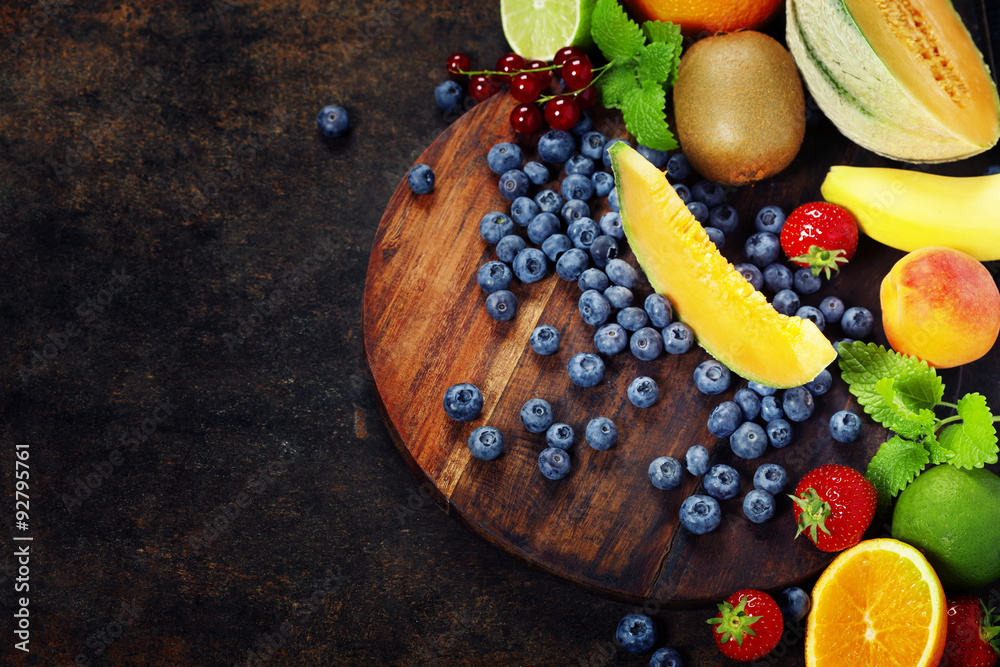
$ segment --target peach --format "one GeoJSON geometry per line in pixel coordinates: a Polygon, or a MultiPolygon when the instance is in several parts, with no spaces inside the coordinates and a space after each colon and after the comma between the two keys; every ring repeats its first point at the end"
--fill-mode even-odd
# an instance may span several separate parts
{"type": "Polygon", "coordinates": [[[881,283],[880,296],[884,329],[890,345],[898,352],[917,357],[938,368],[950,368],[977,360],[992,349],[1000,331],[1000,291],[985,265],[966,253],[945,247],[926,247],[909,253],[897,262],[881,283]]]}

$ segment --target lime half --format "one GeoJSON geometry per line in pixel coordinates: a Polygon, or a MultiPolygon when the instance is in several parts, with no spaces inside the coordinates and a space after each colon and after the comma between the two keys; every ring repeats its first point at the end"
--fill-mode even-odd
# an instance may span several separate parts
{"type": "Polygon", "coordinates": [[[502,23],[505,36],[512,50],[526,59],[551,60],[559,49],[566,46],[588,47],[592,42],[590,31],[592,10],[596,0],[501,0],[502,23]]]}

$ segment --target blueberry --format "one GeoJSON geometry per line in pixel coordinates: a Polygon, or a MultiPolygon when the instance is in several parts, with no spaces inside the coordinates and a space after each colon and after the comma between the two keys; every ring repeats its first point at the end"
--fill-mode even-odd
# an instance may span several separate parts
{"type": "Polygon", "coordinates": [[[479,270],[477,274],[477,282],[481,289],[488,295],[500,290],[505,290],[509,288],[513,280],[513,274],[510,268],[505,264],[499,261],[490,261],[483,265],[479,270]]]}
{"type": "Polygon", "coordinates": [[[625,329],[620,325],[616,323],[610,323],[601,327],[595,332],[594,339],[595,346],[600,353],[611,356],[615,355],[623,351],[629,344],[629,336],[625,329]]]}
{"type": "Polygon", "coordinates": [[[786,472],[782,466],[772,463],[766,463],[758,467],[754,475],[753,482],[755,488],[765,491],[773,495],[778,495],[783,491],[787,482],[787,476],[786,472]]]}
{"type": "Polygon", "coordinates": [[[766,266],[762,272],[765,286],[771,291],[776,293],[785,290],[790,290],[793,286],[793,278],[792,271],[785,265],[778,263],[773,263],[766,266]]]}
{"type": "Polygon", "coordinates": [[[578,121],[572,127],[570,131],[574,136],[579,137],[591,131],[593,124],[593,120],[588,111],[582,111],[578,121]]]}
{"type": "Polygon", "coordinates": [[[605,269],[609,260],[617,258],[619,253],[619,248],[617,240],[612,236],[601,234],[594,239],[589,248],[589,252],[594,265],[601,269],[605,269]]]}
{"type": "Polygon", "coordinates": [[[610,156],[608,150],[615,144],[625,140],[618,138],[607,141],[604,146],[602,153],[602,162],[606,170],[611,170],[611,163],[610,156]]]}
{"type": "Polygon", "coordinates": [[[592,387],[600,383],[604,376],[605,369],[605,365],[602,359],[596,355],[589,353],[578,353],[572,357],[568,363],[568,374],[571,381],[574,384],[581,387],[592,387]]]}
{"type": "Polygon", "coordinates": [[[843,443],[848,443],[853,442],[860,436],[861,421],[860,417],[851,411],[841,410],[832,416],[829,423],[831,434],[834,440],[843,443]]]}
{"type": "Polygon", "coordinates": [[[656,643],[657,633],[652,620],[649,616],[640,614],[628,614],[620,622],[616,631],[616,643],[630,654],[637,655],[649,651],[656,643]]]}
{"type": "Polygon", "coordinates": [[[751,285],[755,290],[760,291],[763,286],[763,276],[759,268],[753,264],[749,263],[741,263],[734,266],[735,270],[743,276],[751,285]]]}
{"type": "Polygon", "coordinates": [[[988,176],[1000,174],[1000,165],[990,165],[984,170],[983,175],[988,176]]]}
{"type": "Polygon", "coordinates": [[[576,174],[589,177],[594,173],[595,169],[594,160],[582,154],[574,154],[564,165],[564,170],[567,175],[572,175],[576,174]]]}
{"type": "Polygon", "coordinates": [[[659,294],[653,293],[646,297],[644,304],[644,309],[649,319],[650,325],[662,329],[671,323],[673,315],[672,305],[666,298],[659,294]]]}
{"type": "Polygon", "coordinates": [[[796,311],[795,316],[803,319],[807,319],[813,322],[822,332],[825,327],[825,319],[819,309],[812,306],[802,306],[796,311]]]}
{"type": "Polygon", "coordinates": [[[762,208],[757,214],[755,220],[755,228],[760,232],[768,232],[775,235],[779,235],[786,219],[786,214],[779,206],[770,205],[762,208]]]}
{"type": "Polygon", "coordinates": [[[647,376],[640,376],[633,380],[630,384],[627,390],[627,398],[633,405],[639,408],[647,408],[652,406],[659,397],[659,390],[655,381],[651,378],[647,376]]]}
{"type": "Polygon", "coordinates": [[[621,240],[625,239],[625,234],[621,222],[619,213],[611,211],[604,214],[601,218],[599,224],[602,234],[611,236],[617,240],[621,240]]]}
{"type": "Polygon", "coordinates": [[[764,429],[756,423],[748,421],[743,423],[730,437],[730,447],[737,456],[744,459],[756,459],[763,455],[767,447],[768,439],[764,429]]]}
{"type": "Polygon", "coordinates": [[[709,220],[709,225],[718,229],[725,234],[729,234],[736,230],[738,226],[739,220],[737,212],[732,206],[726,205],[721,205],[710,209],[709,220]]]}
{"type": "Polygon", "coordinates": [[[608,300],[612,307],[618,309],[622,309],[632,305],[634,298],[632,291],[628,288],[616,285],[612,285],[604,290],[604,295],[608,300]]]}
{"type": "Polygon", "coordinates": [[[541,452],[538,459],[538,464],[540,472],[547,478],[551,480],[557,480],[565,478],[569,474],[571,465],[569,455],[565,450],[553,447],[549,447],[541,452]]]}
{"type": "Polygon", "coordinates": [[[617,427],[612,420],[606,417],[596,417],[591,420],[586,427],[585,436],[586,441],[592,448],[601,451],[609,450],[616,443],[618,435],[617,427]]]}
{"type": "Polygon", "coordinates": [[[614,178],[610,173],[603,171],[596,171],[591,175],[591,179],[594,186],[594,194],[598,197],[604,197],[608,196],[615,186],[614,178]]]}
{"type": "Polygon", "coordinates": [[[455,111],[461,107],[464,96],[464,89],[456,82],[450,79],[438,85],[435,89],[434,95],[437,106],[445,112],[455,111]]]}
{"type": "Polygon", "coordinates": [[[750,421],[756,418],[760,412],[760,397],[753,391],[747,388],[741,388],[735,394],[733,400],[740,408],[743,421],[750,421]]]}
{"type": "Polygon", "coordinates": [[[617,189],[612,189],[607,198],[608,204],[611,211],[616,212],[620,212],[620,206],[618,200],[618,196],[617,189]]]}
{"type": "Polygon", "coordinates": [[[673,185],[675,191],[678,197],[686,206],[692,202],[692,195],[689,187],[681,183],[678,183],[673,185]]]}
{"type": "Polygon", "coordinates": [[[823,299],[820,304],[819,309],[823,315],[826,322],[839,322],[843,317],[845,310],[845,305],[840,299],[834,296],[830,296],[823,299]]]}
{"type": "Polygon", "coordinates": [[[529,197],[522,196],[514,200],[511,205],[511,216],[517,225],[525,228],[540,212],[538,205],[529,197]]]}
{"type": "Polygon", "coordinates": [[[683,659],[675,649],[669,647],[665,647],[657,650],[650,659],[649,667],[684,667],[683,659]]]}
{"type": "Polygon", "coordinates": [[[775,500],[773,495],[764,490],[754,489],[749,492],[745,497],[743,503],[743,511],[747,518],[752,522],[758,524],[763,523],[769,520],[773,517],[775,508],[775,500]]]}
{"type": "Polygon", "coordinates": [[[545,183],[549,180],[549,169],[539,162],[535,161],[531,161],[524,165],[523,170],[533,185],[541,185],[545,183]]]}
{"type": "Polygon", "coordinates": [[[799,622],[807,616],[811,608],[811,603],[810,596],[802,589],[798,587],[791,587],[784,590],[777,596],[776,600],[785,622],[790,624],[799,622]]]}
{"type": "Polygon", "coordinates": [[[686,205],[689,211],[699,223],[705,224],[708,220],[710,215],[710,210],[703,202],[697,201],[691,201],[686,205]]]}
{"type": "Polygon", "coordinates": [[[661,334],[664,342],[664,348],[667,353],[672,354],[683,354],[690,350],[694,342],[695,338],[693,331],[685,324],[680,322],[673,322],[663,329],[661,334]]]}
{"type": "Polygon", "coordinates": [[[638,144],[636,148],[637,152],[641,155],[658,169],[662,169],[666,164],[669,158],[669,152],[650,148],[642,144],[638,144]]]}
{"type": "Polygon", "coordinates": [[[562,218],[568,225],[582,218],[589,218],[590,214],[590,207],[585,201],[577,199],[569,199],[562,207],[560,213],[562,218]]]}
{"type": "Polygon", "coordinates": [[[692,169],[690,164],[686,157],[683,153],[676,153],[668,159],[666,172],[671,180],[683,180],[689,177],[692,173],[692,169]]]}
{"type": "Polygon", "coordinates": [[[503,322],[509,321],[515,317],[517,308],[517,301],[514,294],[506,290],[499,290],[488,295],[486,299],[486,310],[488,315],[495,320],[503,322]]]}
{"type": "Polygon", "coordinates": [[[534,217],[528,225],[526,232],[530,241],[535,244],[540,245],[551,236],[560,232],[561,228],[561,224],[558,218],[555,214],[547,212],[541,212],[534,217]]]}
{"type": "Polygon", "coordinates": [[[841,329],[846,336],[856,340],[864,338],[871,334],[874,321],[871,312],[865,308],[861,307],[851,307],[846,310],[841,320],[841,329]]]}
{"type": "Polygon", "coordinates": [[[761,400],[761,408],[760,415],[762,420],[768,423],[783,418],[784,414],[780,401],[776,395],[764,396],[761,400]]]}
{"type": "Polygon", "coordinates": [[[487,426],[483,426],[474,430],[470,435],[468,439],[468,446],[473,456],[479,459],[487,461],[497,458],[502,452],[504,445],[504,439],[500,431],[493,427],[487,426]]]}
{"type": "Polygon", "coordinates": [[[549,447],[553,447],[565,450],[569,450],[573,444],[574,436],[574,431],[572,427],[564,423],[554,423],[546,430],[546,443],[549,447]]]}
{"type": "MultiPolygon", "coordinates": [[[[623,327],[629,331],[635,332],[644,327],[650,322],[648,316],[644,310],[634,306],[630,306],[619,311],[616,318],[618,323],[623,327]]],[[[657,333],[658,337],[661,334],[657,333]]]]}
{"type": "Polygon", "coordinates": [[[703,203],[710,208],[721,205],[724,199],[725,193],[724,189],[717,183],[703,179],[694,184],[691,190],[694,199],[703,203]]]}
{"type": "Polygon", "coordinates": [[[480,223],[480,236],[489,243],[494,244],[498,243],[503,237],[513,233],[515,228],[513,220],[504,214],[499,212],[490,212],[483,216],[480,223]]]}
{"type": "Polygon", "coordinates": [[[782,448],[790,444],[793,435],[791,426],[789,422],[778,416],[767,423],[766,430],[769,441],[774,448],[782,448]]]}
{"type": "Polygon", "coordinates": [[[474,385],[467,383],[460,383],[451,386],[446,390],[443,400],[444,409],[448,417],[457,421],[470,421],[479,416],[483,406],[483,397],[481,391],[474,385]]]}
{"type": "Polygon", "coordinates": [[[776,293],[772,300],[772,305],[777,312],[789,316],[794,316],[798,311],[801,303],[797,293],[789,289],[785,289],[776,293]]]}
{"type": "Polygon", "coordinates": [[[603,150],[607,141],[606,137],[602,133],[595,131],[590,131],[582,136],[580,142],[580,150],[582,154],[596,161],[603,159],[603,150]]]}
{"type": "Polygon", "coordinates": [[[749,237],[746,242],[744,247],[744,251],[748,261],[758,267],[763,267],[773,263],[777,260],[781,251],[780,241],[776,235],[769,232],[757,232],[749,237]]]}
{"type": "Polygon", "coordinates": [[[818,396],[824,394],[830,389],[833,380],[832,376],[828,370],[824,369],[812,380],[804,385],[814,396],[818,396]]]}
{"type": "Polygon", "coordinates": [[[786,417],[791,421],[800,422],[807,420],[812,414],[815,406],[812,394],[804,387],[795,387],[785,391],[782,403],[782,407],[786,417]]]}
{"type": "Polygon", "coordinates": [[[800,268],[793,273],[793,284],[796,291],[806,295],[811,294],[819,290],[822,284],[820,276],[813,276],[810,268],[800,268]]]}
{"type": "Polygon", "coordinates": [[[684,500],[681,506],[679,516],[681,525],[693,534],[700,535],[710,533],[718,527],[721,521],[721,510],[718,502],[715,498],[705,495],[695,494],[684,500]]]}
{"type": "Polygon", "coordinates": [[[523,238],[515,234],[509,234],[500,239],[495,248],[498,260],[506,264],[511,264],[518,252],[527,246],[523,238]]]}
{"type": "Polygon", "coordinates": [[[589,255],[584,251],[577,248],[570,248],[563,253],[556,263],[556,270],[558,275],[564,280],[573,281],[577,280],[582,272],[588,267],[589,261],[589,255]]]}
{"type": "Polygon", "coordinates": [[[581,217],[571,224],[566,232],[576,248],[583,250],[589,250],[593,242],[599,235],[600,230],[597,224],[590,217],[581,217]]]}
{"type": "Polygon", "coordinates": [[[343,135],[349,129],[349,117],[347,112],[343,107],[336,105],[330,105],[321,109],[317,116],[317,124],[322,134],[328,137],[338,137],[343,135]]]}
{"type": "Polygon", "coordinates": [[[735,432],[740,425],[742,416],[742,412],[739,406],[735,402],[729,401],[718,404],[712,411],[707,422],[707,428],[712,435],[718,438],[728,438],[735,432]]]}
{"type": "Polygon", "coordinates": [[[522,163],[522,151],[518,145],[508,142],[501,142],[491,147],[487,155],[487,160],[489,167],[494,174],[501,175],[511,170],[519,169],[522,163]]]}
{"type": "Polygon", "coordinates": [[[435,178],[433,170],[428,166],[424,164],[417,164],[412,167],[408,173],[408,184],[411,190],[414,194],[421,195],[429,194],[434,188],[435,178]]]}
{"type": "Polygon", "coordinates": [[[552,262],[556,262],[569,250],[573,248],[572,242],[565,234],[556,234],[546,239],[541,245],[541,249],[548,259],[552,262]]]}
{"type": "Polygon", "coordinates": [[[611,310],[610,304],[600,291],[594,290],[588,290],[582,293],[578,302],[578,306],[581,317],[585,323],[591,326],[599,326],[605,323],[610,316],[611,310]]]}
{"type": "Polygon", "coordinates": [[[730,466],[723,464],[713,465],[704,478],[703,483],[705,491],[711,496],[719,500],[726,500],[734,497],[738,495],[741,480],[738,472],[730,466]]]}
{"type": "Polygon", "coordinates": [[[558,349],[561,339],[561,335],[558,329],[550,325],[540,325],[533,330],[529,338],[529,343],[532,349],[539,355],[551,355],[558,349]]]}
{"type": "Polygon", "coordinates": [[[686,467],[691,474],[695,476],[703,476],[708,472],[710,464],[710,458],[707,449],[700,445],[694,445],[689,448],[686,453],[685,458],[686,467]]]}
{"type": "Polygon", "coordinates": [[[770,387],[751,381],[748,382],[748,387],[760,396],[762,397],[774,395],[777,391],[777,389],[770,387]]]}
{"type": "Polygon", "coordinates": [[[518,169],[513,169],[504,173],[501,177],[499,183],[499,188],[502,195],[507,199],[512,201],[527,194],[529,187],[529,181],[524,172],[518,169]]]}
{"type": "Polygon", "coordinates": [[[552,406],[542,398],[531,398],[522,407],[520,411],[521,422],[528,431],[532,433],[544,433],[554,422],[552,406]]]}
{"type": "Polygon", "coordinates": [[[596,290],[601,292],[609,286],[610,282],[606,275],[600,269],[594,268],[588,268],[578,277],[578,285],[581,291],[596,290]]]}
{"type": "Polygon", "coordinates": [[[543,189],[536,193],[534,200],[539,208],[540,212],[560,213],[564,202],[560,194],[550,189],[543,189]]]}
{"type": "Polygon", "coordinates": [[[714,227],[706,226],[704,229],[712,243],[720,250],[725,246],[725,234],[720,230],[714,227]]]}
{"type": "Polygon", "coordinates": [[[513,272],[518,279],[523,283],[530,284],[538,281],[545,277],[548,262],[546,257],[542,251],[536,248],[525,248],[516,255],[512,265],[513,272]]]}
{"type": "Polygon", "coordinates": [[[663,351],[663,342],[662,337],[659,331],[650,327],[643,327],[633,333],[630,339],[630,349],[633,355],[638,359],[642,361],[651,361],[660,355],[663,351]]]}
{"type": "Polygon", "coordinates": [[[715,360],[708,360],[701,363],[695,370],[693,375],[695,384],[699,391],[708,395],[715,395],[723,392],[729,388],[731,379],[731,375],[729,369],[722,364],[715,360]]]}
{"type": "Polygon", "coordinates": [[[539,158],[545,163],[554,164],[560,164],[566,162],[571,156],[575,148],[575,141],[572,135],[568,132],[557,130],[550,130],[540,137],[537,146],[539,158]]]}
{"type": "Polygon", "coordinates": [[[651,482],[654,487],[661,490],[670,490],[679,486],[682,480],[683,469],[679,462],[671,456],[661,456],[651,462],[648,468],[648,474],[651,482]]]}
{"type": "Polygon", "coordinates": [[[638,280],[638,275],[635,269],[629,264],[623,260],[616,258],[610,260],[604,269],[610,280],[616,285],[624,287],[629,289],[633,288],[638,280]]]}

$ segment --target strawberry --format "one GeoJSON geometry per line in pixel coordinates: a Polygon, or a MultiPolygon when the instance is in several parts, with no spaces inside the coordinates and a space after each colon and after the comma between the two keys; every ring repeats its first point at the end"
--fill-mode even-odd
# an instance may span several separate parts
{"type": "Polygon", "coordinates": [[[828,552],[840,551],[857,544],[873,520],[878,501],[878,494],[873,484],[853,468],[828,463],[808,472],[799,483],[792,498],[794,516],[798,526],[796,537],[804,532],[820,550],[828,552]]]}
{"type": "Polygon", "coordinates": [[[799,266],[810,267],[813,277],[823,272],[829,280],[832,271],[839,272],[840,265],[849,261],[855,254],[858,242],[858,230],[856,221],[848,211],[839,206],[823,202],[803,204],[795,209],[788,217],[781,230],[780,237],[781,246],[788,258],[799,266]]]}
{"type": "Polygon", "coordinates": [[[947,599],[947,639],[940,667],[992,667],[997,664],[1000,639],[1000,619],[984,606],[979,598],[973,594],[947,599]]]}
{"type": "Polygon", "coordinates": [[[771,652],[779,642],[783,629],[783,617],[777,604],[771,596],[761,591],[750,589],[746,589],[733,594],[728,600],[718,605],[719,615],[706,621],[711,625],[715,625],[713,637],[721,652],[729,658],[742,662],[749,662],[760,658],[771,652]]]}

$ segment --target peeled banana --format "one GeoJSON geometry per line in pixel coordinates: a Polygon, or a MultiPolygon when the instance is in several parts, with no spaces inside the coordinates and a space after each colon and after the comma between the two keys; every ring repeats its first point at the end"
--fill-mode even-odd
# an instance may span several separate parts
{"type": "Polygon", "coordinates": [[[908,251],[930,246],[944,246],[963,251],[981,261],[1000,260],[1000,175],[969,177],[949,177],[900,169],[833,166],[820,189],[826,200],[849,210],[856,219],[860,230],[877,241],[897,249],[908,251]]]}

